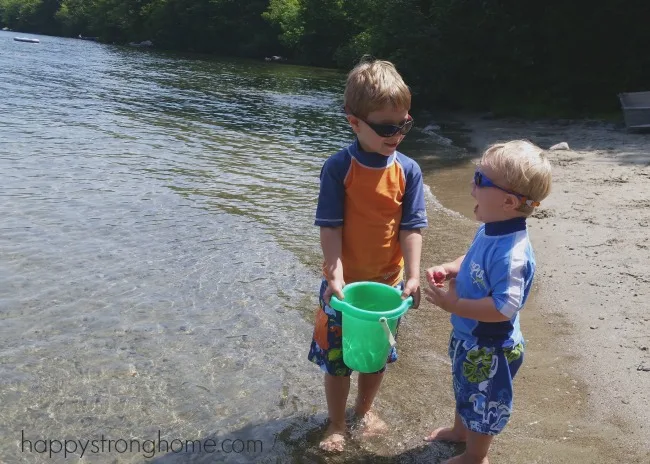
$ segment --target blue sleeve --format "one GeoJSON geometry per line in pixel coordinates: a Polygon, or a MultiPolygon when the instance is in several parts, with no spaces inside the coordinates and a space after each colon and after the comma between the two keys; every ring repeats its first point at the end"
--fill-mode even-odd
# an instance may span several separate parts
{"type": "Polygon", "coordinates": [[[487,269],[491,290],[491,295],[498,311],[512,319],[523,306],[530,288],[534,271],[525,249],[516,245],[512,248],[501,251],[497,250],[487,269]]]}
{"type": "Polygon", "coordinates": [[[424,187],[421,170],[418,164],[412,160],[408,159],[408,162],[402,162],[402,165],[405,170],[406,184],[406,188],[402,205],[402,218],[400,224],[400,230],[413,230],[427,227],[428,225],[424,192],[424,187]]]}
{"type": "Polygon", "coordinates": [[[344,180],[350,165],[350,160],[346,152],[340,152],[326,160],[321,170],[320,179],[320,188],[316,213],[315,226],[336,227],[343,225],[344,200],[345,196],[344,180]]]}

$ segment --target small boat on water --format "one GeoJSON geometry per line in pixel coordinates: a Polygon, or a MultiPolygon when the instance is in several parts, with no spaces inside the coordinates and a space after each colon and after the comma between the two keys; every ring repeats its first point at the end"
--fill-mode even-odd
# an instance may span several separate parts
{"type": "Polygon", "coordinates": [[[22,37],[14,37],[14,41],[32,43],[40,43],[40,40],[38,39],[22,37]]]}
{"type": "Polygon", "coordinates": [[[650,130],[650,91],[643,91],[641,92],[636,92],[622,93],[618,94],[623,111],[625,123],[629,130],[641,130],[645,131],[650,130]]]}

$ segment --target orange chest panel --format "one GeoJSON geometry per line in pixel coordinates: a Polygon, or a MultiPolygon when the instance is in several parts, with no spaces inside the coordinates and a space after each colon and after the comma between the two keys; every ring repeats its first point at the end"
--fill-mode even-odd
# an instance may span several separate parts
{"type": "Polygon", "coordinates": [[[344,183],[345,191],[345,221],[354,220],[354,216],[370,217],[388,223],[401,219],[401,208],[406,186],[405,178],[402,168],[398,163],[394,162],[388,167],[379,169],[369,168],[362,165],[352,158],[350,169],[344,183]]]}

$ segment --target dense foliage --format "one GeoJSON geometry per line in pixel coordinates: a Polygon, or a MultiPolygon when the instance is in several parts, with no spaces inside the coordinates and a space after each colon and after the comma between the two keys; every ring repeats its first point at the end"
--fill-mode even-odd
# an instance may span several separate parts
{"type": "Polygon", "coordinates": [[[598,2],[584,0],[533,2],[508,0],[131,0],[0,0],[0,25],[21,31],[71,36],[95,36],[104,41],[121,42],[152,40],[157,47],[237,56],[260,57],[282,55],[295,62],[348,69],[365,53],[394,61],[418,96],[418,101],[470,108],[516,110],[570,110],[574,112],[609,110],[617,107],[616,93],[623,91],[650,90],[650,56],[645,48],[650,42],[650,3],[643,0],[605,0],[598,2]]]}

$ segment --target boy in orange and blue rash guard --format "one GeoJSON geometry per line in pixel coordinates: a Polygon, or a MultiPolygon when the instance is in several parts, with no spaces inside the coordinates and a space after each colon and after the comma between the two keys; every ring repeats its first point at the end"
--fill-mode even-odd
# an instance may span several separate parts
{"type": "MultiPolygon", "coordinates": [[[[325,390],[328,407],[329,427],[320,447],[328,451],[341,451],[344,445],[346,430],[345,411],[350,385],[351,370],[343,362],[341,331],[341,313],[328,306],[333,294],[343,300],[342,288],[349,282],[374,281],[401,288],[403,299],[412,294],[416,309],[420,298],[419,277],[422,240],[420,229],[427,226],[424,192],[421,172],[418,163],[395,150],[414,123],[409,114],[411,99],[410,91],[393,65],[385,61],[360,62],[348,75],[344,98],[348,121],[357,137],[354,143],[327,159],[321,171],[321,183],[315,223],[321,229],[321,245],[324,257],[323,273],[313,338],[308,358],[325,372],[325,390]]],[[[370,410],[383,378],[385,368],[373,374],[360,373],[355,413],[366,433],[375,433],[386,426],[370,410]]],[[[386,362],[394,362],[398,356],[393,348],[386,362]]]]}

